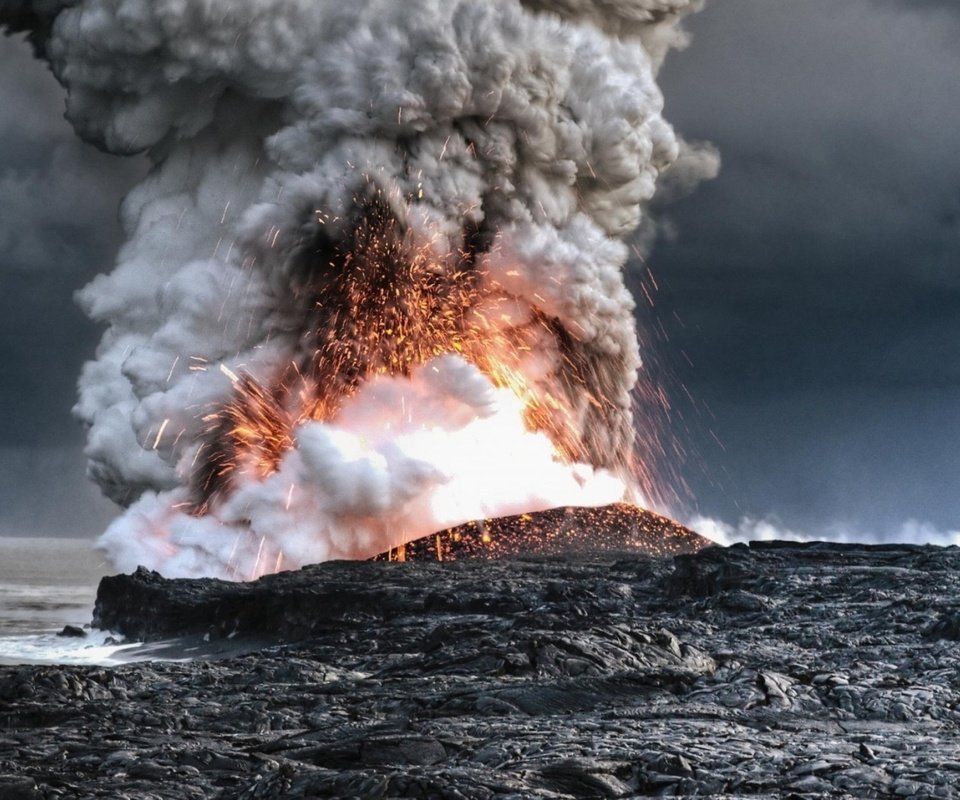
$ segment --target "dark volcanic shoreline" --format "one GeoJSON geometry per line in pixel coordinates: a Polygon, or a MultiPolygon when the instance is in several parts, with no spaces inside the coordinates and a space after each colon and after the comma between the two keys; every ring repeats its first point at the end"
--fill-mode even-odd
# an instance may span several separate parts
{"type": "Polygon", "coordinates": [[[132,635],[158,638],[180,633],[274,644],[241,657],[186,663],[145,663],[116,667],[0,667],[0,776],[0,797],[162,798],[439,797],[447,798],[700,796],[775,797],[956,797],[960,780],[960,550],[928,547],[772,543],[709,549],[671,559],[611,554],[436,563],[333,563],[272,577],[268,596],[251,585],[166,580],[147,572],[103,580],[98,617],[132,635]]]}

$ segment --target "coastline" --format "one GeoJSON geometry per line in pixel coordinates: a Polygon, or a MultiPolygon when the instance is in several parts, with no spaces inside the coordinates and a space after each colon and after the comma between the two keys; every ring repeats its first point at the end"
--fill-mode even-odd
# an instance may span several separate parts
{"type": "Polygon", "coordinates": [[[91,623],[93,606],[100,578],[113,572],[100,553],[95,551],[93,540],[73,538],[21,537],[0,537],[0,664],[47,663],[66,660],[81,663],[83,659],[77,651],[83,646],[82,640],[67,640],[54,636],[66,625],[82,627],[91,623]]]}
{"type": "Polygon", "coordinates": [[[779,796],[957,796],[960,688],[956,685],[960,549],[916,546],[757,543],[669,558],[606,554],[436,564],[335,562],[273,577],[271,612],[237,626],[236,599],[257,590],[255,585],[128,576],[110,601],[117,616],[159,639],[192,626],[194,637],[231,648],[258,647],[252,652],[176,663],[148,662],[114,667],[0,667],[0,777],[0,790],[19,781],[27,797],[283,798],[315,797],[641,797],[668,794],[779,796]],[[146,614],[135,605],[145,598],[167,598],[146,614]]]}

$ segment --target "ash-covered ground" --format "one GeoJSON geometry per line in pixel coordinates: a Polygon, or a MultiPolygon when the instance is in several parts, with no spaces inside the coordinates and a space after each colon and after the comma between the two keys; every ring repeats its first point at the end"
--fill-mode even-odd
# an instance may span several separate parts
{"type": "Polygon", "coordinates": [[[960,550],[927,547],[765,543],[663,558],[611,554],[434,563],[331,563],[247,584],[165,580],[147,571],[103,582],[98,618],[130,635],[157,639],[180,633],[209,634],[211,648],[225,637],[236,652],[266,643],[263,649],[217,660],[96,667],[5,667],[0,674],[0,798],[291,798],[314,797],[559,798],[677,796],[798,797],[954,797],[960,795],[960,550]]]}

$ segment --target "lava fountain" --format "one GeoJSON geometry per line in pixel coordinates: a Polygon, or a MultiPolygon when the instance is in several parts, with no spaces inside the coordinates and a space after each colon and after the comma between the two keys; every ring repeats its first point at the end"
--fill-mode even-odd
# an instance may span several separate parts
{"type": "Polygon", "coordinates": [[[640,225],[659,184],[674,175],[683,186],[716,170],[715,158],[684,144],[664,120],[655,75],[668,48],[683,43],[679,22],[696,0],[409,0],[362,0],[348,5],[322,0],[156,0],[45,0],[0,11],[0,25],[31,30],[34,44],[69,90],[67,116],[81,136],[114,153],[147,152],[154,169],[123,203],[122,220],[127,238],[113,273],[100,276],[79,294],[86,312],[108,326],[95,360],[84,368],[76,414],[88,428],[89,473],[124,510],[99,543],[121,570],[144,564],[172,576],[216,575],[240,580],[325,559],[369,557],[462,522],[570,506],[603,506],[627,498],[643,503],[652,496],[657,477],[636,458],[632,395],[641,365],[632,299],[624,284],[625,238],[640,225]]]}

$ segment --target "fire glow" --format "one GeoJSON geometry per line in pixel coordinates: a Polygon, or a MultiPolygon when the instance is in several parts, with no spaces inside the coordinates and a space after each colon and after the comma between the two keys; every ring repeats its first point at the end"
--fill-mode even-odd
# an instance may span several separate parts
{"type": "MultiPolygon", "coordinates": [[[[142,560],[142,543],[152,542],[151,561],[168,574],[211,574],[241,580],[322,560],[371,558],[429,534],[470,522],[568,506],[595,507],[637,496],[628,454],[605,449],[605,437],[620,408],[607,396],[604,375],[584,354],[575,334],[538,304],[548,302],[541,294],[512,291],[500,278],[515,284],[522,273],[496,252],[478,250],[469,235],[454,253],[444,252],[444,237],[418,235],[401,224],[393,205],[404,206],[373,185],[355,199],[352,219],[331,238],[327,215],[317,211],[312,234],[294,256],[287,316],[298,320],[295,356],[281,370],[266,368],[266,379],[221,363],[218,371],[232,386],[228,401],[201,414],[203,427],[187,469],[181,456],[182,487],[139,502],[103,536],[119,566],[134,566],[121,560],[125,542],[137,543],[131,554],[142,560]]],[[[171,432],[166,418],[152,441],[155,451],[171,432]]]]}
{"type": "MultiPolygon", "coordinates": [[[[190,515],[203,527],[218,526],[215,540],[235,536],[222,574],[243,579],[317,560],[369,558],[434,532],[475,520],[568,506],[601,506],[621,501],[629,491],[623,475],[580,461],[592,448],[573,410],[582,393],[591,407],[603,409],[605,401],[570,359],[561,362],[572,375],[555,374],[556,385],[529,382],[526,369],[560,353],[560,322],[508,292],[479,267],[466,249],[457,253],[455,264],[434,257],[433,241],[412,249],[381,197],[361,206],[355,229],[344,246],[311,245],[301,257],[310,262],[303,291],[304,321],[299,358],[288,365],[271,385],[221,365],[220,370],[232,385],[232,397],[222,408],[203,415],[206,431],[191,463],[190,500],[171,503],[157,531],[182,529],[190,515]],[[279,513],[308,531],[306,549],[291,548],[289,531],[278,530],[273,515],[279,513]]],[[[179,548],[165,548],[172,568],[185,571],[179,548]]],[[[156,438],[160,442],[167,426],[165,420],[156,438]]]]}
{"type": "Polygon", "coordinates": [[[99,276],[78,295],[86,314],[106,328],[96,359],[84,367],[75,414],[86,427],[89,474],[124,511],[98,541],[110,560],[123,571],[144,565],[172,576],[212,575],[240,579],[327,559],[368,557],[461,522],[558,507],[659,500],[662,419],[668,407],[660,389],[641,382],[639,415],[633,407],[641,362],[633,300],[624,280],[628,237],[641,225],[662,180],[687,188],[717,169],[715,156],[682,142],[665,120],[656,75],[669,48],[685,43],[680,21],[700,0],[404,0],[300,3],[289,0],[213,0],[184,4],[109,0],[54,0],[0,13],[14,28],[30,28],[34,45],[69,91],[67,116],[80,136],[113,153],[146,153],[153,170],[127,197],[121,214],[125,240],[113,272],[99,276]]]}
{"type": "Polygon", "coordinates": [[[454,265],[434,257],[432,242],[411,249],[385,203],[378,197],[363,207],[346,247],[308,247],[307,260],[317,262],[317,254],[333,256],[309,266],[306,285],[295,291],[306,298],[300,357],[287,367],[273,386],[265,387],[249,374],[240,376],[221,366],[234,387],[233,398],[224,408],[204,416],[207,427],[200,466],[193,479],[198,514],[205,514],[221,494],[228,493],[236,474],[263,479],[277,472],[284,453],[294,448],[297,428],[316,421],[342,426],[341,416],[351,421],[352,399],[371,379],[378,383],[372,394],[384,395],[384,377],[408,378],[428,365],[437,385],[444,384],[446,373],[456,374],[464,399],[476,394],[475,411],[447,420],[439,408],[431,432],[415,427],[413,404],[429,402],[429,391],[412,398],[399,391],[392,409],[377,401],[377,412],[353,423],[354,433],[402,437],[405,451],[418,452],[424,461],[448,448],[442,435],[462,429],[468,433],[457,447],[472,443],[466,452],[478,459],[486,451],[488,468],[501,458],[483,445],[492,439],[501,453],[511,453],[515,442],[537,439],[538,463],[544,463],[544,442],[549,441],[554,461],[567,464],[599,459],[599,449],[587,439],[572,411],[578,394],[599,410],[609,405],[600,386],[592,386],[569,355],[561,351],[559,337],[571,338],[560,322],[511,294],[476,266],[474,253],[459,251],[454,265]],[[525,371],[544,357],[543,350],[555,349],[565,368],[548,387],[531,385],[525,371]],[[415,443],[429,437],[430,446],[415,443]]]}

